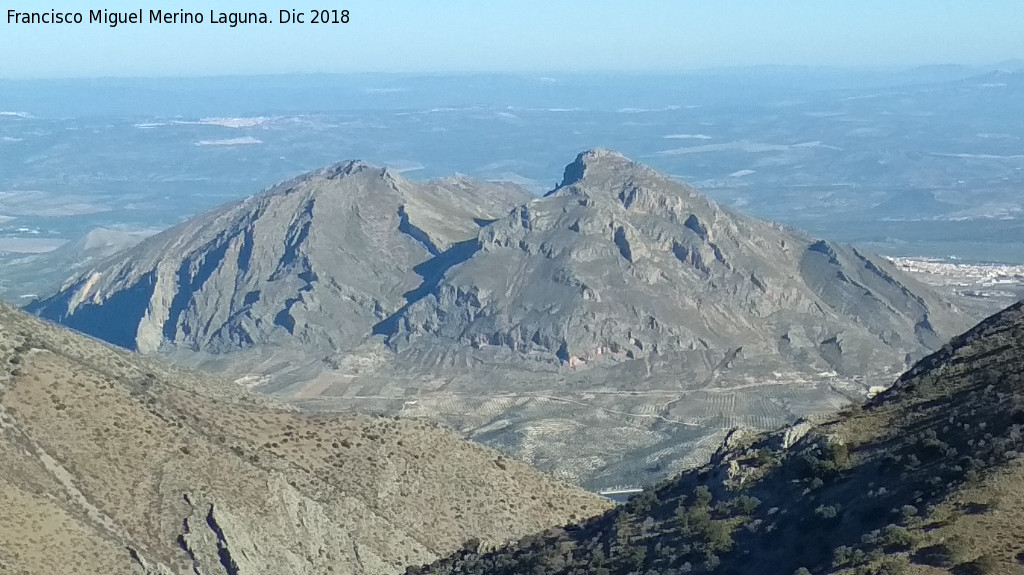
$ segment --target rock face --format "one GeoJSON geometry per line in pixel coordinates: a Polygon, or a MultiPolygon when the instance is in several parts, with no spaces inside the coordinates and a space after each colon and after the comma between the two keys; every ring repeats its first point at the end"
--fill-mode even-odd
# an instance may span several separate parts
{"type": "Polygon", "coordinates": [[[572,367],[671,355],[684,363],[692,378],[708,379],[727,364],[744,362],[779,369],[790,366],[849,375],[861,373],[865,365],[903,365],[904,358],[937,347],[946,335],[967,325],[952,308],[879,257],[730,212],[690,188],[612,152],[594,151],[582,154],[567,167],[562,185],[543,198],[524,205],[480,231],[472,257],[447,271],[432,291],[388,320],[389,344],[429,348],[440,345],[504,346],[514,351],[549,355],[572,367]]]}
{"type": "Polygon", "coordinates": [[[303,414],[274,401],[249,394],[233,383],[170,367],[81,336],[0,304],[0,573],[125,573],[226,575],[347,573],[372,575],[403,572],[404,566],[458,550],[471,537],[492,546],[539,529],[602,511],[609,505],[601,498],[555,482],[527,467],[428,423],[418,420],[303,414]]]}
{"type": "Polygon", "coordinates": [[[830,412],[882,383],[970,323],[960,312],[880,257],[729,211],[683,184],[611,151],[581,153],[566,169],[562,183],[545,197],[529,199],[517,188],[455,179],[413,184],[388,171],[357,163],[341,164],[298,179],[163,232],[69,280],[61,291],[30,306],[33,312],[130,349],[171,354],[176,361],[213,368],[305,407],[410,414],[442,420],[470,437],[505,450],[541,468],[594,487],[641,482],[705,461],[731,427],[773,428],[806,416],[830,412]]]}
{"type": "Polygon", "coordinates": [[[370,335],[369,328],[404,305],[403,294],[421,283],[415,266],[436,255],[455,249],[458,243],[475,237],[480,226],[529,196],[514,186],[472,182],[456,178],[413,185],[395,172],[349,161],[284,183],[244,201],[218,209],[162,233],[94,269],[70,280],[57,295],[31,307],[40,314],[129,349],[152,352],[166,346],[216,353],[264,345],[302,346],[307,351],[348,349],[370,335]]]}

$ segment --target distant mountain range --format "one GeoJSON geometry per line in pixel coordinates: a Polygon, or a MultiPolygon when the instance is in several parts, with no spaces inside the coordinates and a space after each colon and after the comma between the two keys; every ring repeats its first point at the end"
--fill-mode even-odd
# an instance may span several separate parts
{"type": "Polygon", "coordinates": [[[828,412],[882,383],[971,323],[965,315],[878,256],[726,210],[691,188],[613,152],[599,150],[582,153],[566,169],[561,185],[540,199],[514,186],[457,179],[412,183],[390,170],[351,161],[308,174],[160,233],[68,280],[58,293],[29,305],[32,312],[121,346],[219,370],[253,386],[315,409],[354,409],[428,416],[559,474],[592,485],[640,481],[701,462],[732,426],[771,428],[805,415],[828,412]]]}

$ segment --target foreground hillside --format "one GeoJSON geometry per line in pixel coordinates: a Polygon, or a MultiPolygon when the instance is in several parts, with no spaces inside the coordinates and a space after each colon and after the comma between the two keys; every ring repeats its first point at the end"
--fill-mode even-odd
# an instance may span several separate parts
{"type": "Polygon", "coordinates": [[[52,573],[252,574],[387,573],[452,552],[472,538],[496,544],[548,526],[602,511],[608,505],[600,498],[551,481],[531,469],[428,423],[385,418],[306,415],[251,395],[235,385],[166,366],[86,338],[0,304],[0,573],[52,573]]]}
{"type": "Polygon", "coordinates": [[[486,555],[466,550],[428,567],[409,569],[409,574],[672,574],[691,573],[779,574],[1024,573],[1024,498],[1024,306],[1022,302],[992,317],[920,362],[896,382],[893,388],[862,407],[851,409],[820,425],[799,424],[775,434],[736,436],[706,466],[665,482],[599,518],[531,536],[514,545],[486,555]]]}
{"type": "Polygon", "coordinates": [[[733,426],[773,429],[801,417],[829,413],[891,378],[971,324],[958,309],[881,257],[730,211],[684,184],[612,151],[585,151],[567,166],[560,185],[544,197],[527,201],[517,187],[461,179],[414,183],[389,170],[354,162],[330,166],[188,221],[76,274],[59,292],[29,306],[35,313],[129,349],[166,354],[177,362],[217,370],[310,410],[412,414],[444,422],[468,436],[591,488],[652,481],[704,461],[733,426]]]}

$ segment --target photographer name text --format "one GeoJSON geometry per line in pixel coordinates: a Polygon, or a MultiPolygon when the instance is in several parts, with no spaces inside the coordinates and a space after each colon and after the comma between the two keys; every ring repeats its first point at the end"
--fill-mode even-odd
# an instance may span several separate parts
{"type": "Polygon", "coordinates": [[[275,12],[223,12],[214,10],[193,12],[184,10],[172,11],[160,10],[112,11],[105,9],[71,12],[54,10],[39,12],[26,12],[10,9],[7,12],[7,23],[14,25],[55,25],[84,24],[103,25],[115,28],[119,26],[145,24],[215,24],[233,27],[252,24],[310,24],[317,25],[346,24],[350,22],[350,11],[339,9],[313,9],[302,11],[291,9],[282,9],[275,12]]]}

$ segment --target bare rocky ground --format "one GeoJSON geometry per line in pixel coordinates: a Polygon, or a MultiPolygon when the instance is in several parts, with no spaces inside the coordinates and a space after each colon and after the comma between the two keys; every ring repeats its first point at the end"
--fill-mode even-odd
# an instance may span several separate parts
{"type": "MultiPolygon", "coordinates": [[[[699,384],[687,386],[667,376],[665,388],[615,389],[609,381],[595,387],[578,375],[572,383],[545,388],[545,378],[516,380],[518,391],[486,393],[471,388],[473,375],[431,382],[419,379],[405,389],[391,377],[387,385],[359,384],[347,388],[345,397],[332,397],[330,388],[316,396],[302,400],[303,392],[283,392],[295,406],[315,411],[339,411],[397,413],[441,421],[471,439],[498,448],[556,476],[598,491],[620,485],[640,485],[706,462],[732,428],[775,429],[798,419],[830,414],[853,401],[863,400],[870,387],[889,383],[883,378],[854,380],[826,373],[816,378],[793,372],[775,374],[743,385],[703,388],[699,384]],[[440,391],[429,390],[434,383],[445,386],[440,391]]],[[[564,382],[553,373],[548,381],[564,382]]]]}

